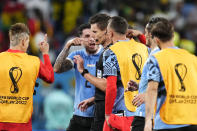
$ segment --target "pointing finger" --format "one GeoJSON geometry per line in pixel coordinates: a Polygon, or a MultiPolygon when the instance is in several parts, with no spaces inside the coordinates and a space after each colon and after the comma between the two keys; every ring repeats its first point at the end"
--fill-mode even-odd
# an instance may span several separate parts
{"type": "Polygon", "coordinates": [[[45,44],[47,41],[47,34],[45,34],[44,39],[45,44]]]}

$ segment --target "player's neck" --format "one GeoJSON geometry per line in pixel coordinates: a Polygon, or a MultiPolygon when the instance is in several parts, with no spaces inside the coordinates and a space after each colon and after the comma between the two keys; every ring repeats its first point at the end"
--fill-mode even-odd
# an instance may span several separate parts
{"type": "Polygon", "coordinates": [[[124,35],[116,35],[113,39],[113,43],[115,43],[122,40],[126,40],[126,36],[124,35]]]}
{"type": "Polygon", "coordinates": [[[161,50],[167,48],[175,47],[174,46],[174,45],[172,41],[167,41],[169,42],[164,42],[160,43],[159,47],[160,47],[161,50]]]}
{"type": "Polygon", "coordinates": [[[106,47],[112,43],[113,42],[109,39],[106,39],[105,43],[103,45],[104,50],[106,48],[108,48],[106,47]]]}
{"type": "Polygon", "coordinates": [[[20,46],[10,46],[10,48],[8,49],[15,50],[16,50],[24,52],[21,48],[20,46]]]}
{"type": "Polygon", "coordinates": [[[152,42],[150,47],[152,51],[153,50],[157,47],[157,44],[153,42],[152,42]]]}

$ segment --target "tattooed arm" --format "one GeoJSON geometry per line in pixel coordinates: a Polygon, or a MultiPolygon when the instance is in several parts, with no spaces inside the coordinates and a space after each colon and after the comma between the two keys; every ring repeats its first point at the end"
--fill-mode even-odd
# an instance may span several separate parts
{"type": "Polygon", "coordinates": [[[68,54],[70,47],[65,47],[58,56],[55,63],[54,68],[54,72],[59,73],[61,73],[69,70],[72,69],[73,65],[71,61],[65,58],[69,55],[68,54]]]}
{"type": "Polygon", "coordinates": [[[72,69],[73,65],[72,61],[68,59],[65,58],[68,56],[68,53],[71,46],[73,46],[82,45],[80,44],[81,42],[80,38],[77,37],[77,38],[71,40],[67,42],[67,43],[61,52],[58,56],[54,65],[54,72],[59,73],[61,73],[69,70],[72,69]]]}

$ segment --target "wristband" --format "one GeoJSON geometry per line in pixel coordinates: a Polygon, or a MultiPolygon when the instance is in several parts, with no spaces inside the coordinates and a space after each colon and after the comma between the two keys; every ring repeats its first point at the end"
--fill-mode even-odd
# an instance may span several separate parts
{"type": "Polygon", "coordinates": [[[84,78],[84,76],[85,74],[90,72],[86,69],[85,68],[81,74],[84,78]]]}

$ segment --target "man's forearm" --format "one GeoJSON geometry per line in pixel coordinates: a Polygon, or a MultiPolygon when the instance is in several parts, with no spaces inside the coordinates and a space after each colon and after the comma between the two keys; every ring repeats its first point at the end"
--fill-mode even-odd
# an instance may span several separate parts
{"type": "Polygon", "coordinates": [[[154,108],[156,104],[157,98],[157,92],[159,83],[154,81],[150,81],[148,84],[147,92],[145,94],[145,98],[146,114],[146,122],[148,122],[152,121],[153,114],[154,112],[154,108]]]}
{"type": "Polygon", "coordinates": [[[95,97],[91,97],[90,99],[89,97],[90,103],[94,103],[95,99],[95,97]]]}
{"type": "Polygon", "coordinates": [[[73,65],[71,64],[73,63],[65,58],[69,55],[68,54],[70,47],[65,47],[58,56],[54,65],[54,72],[59,73],[64,72],[71,69],[73,65]]]}
{"type": "Polygon", "coordinates": [[[94,76],[89,73],[88,73],[84,75],[84,78],[97,88],[104,92],[106,91],[107,81],[105,78],[98,78],[94,76]]]}

